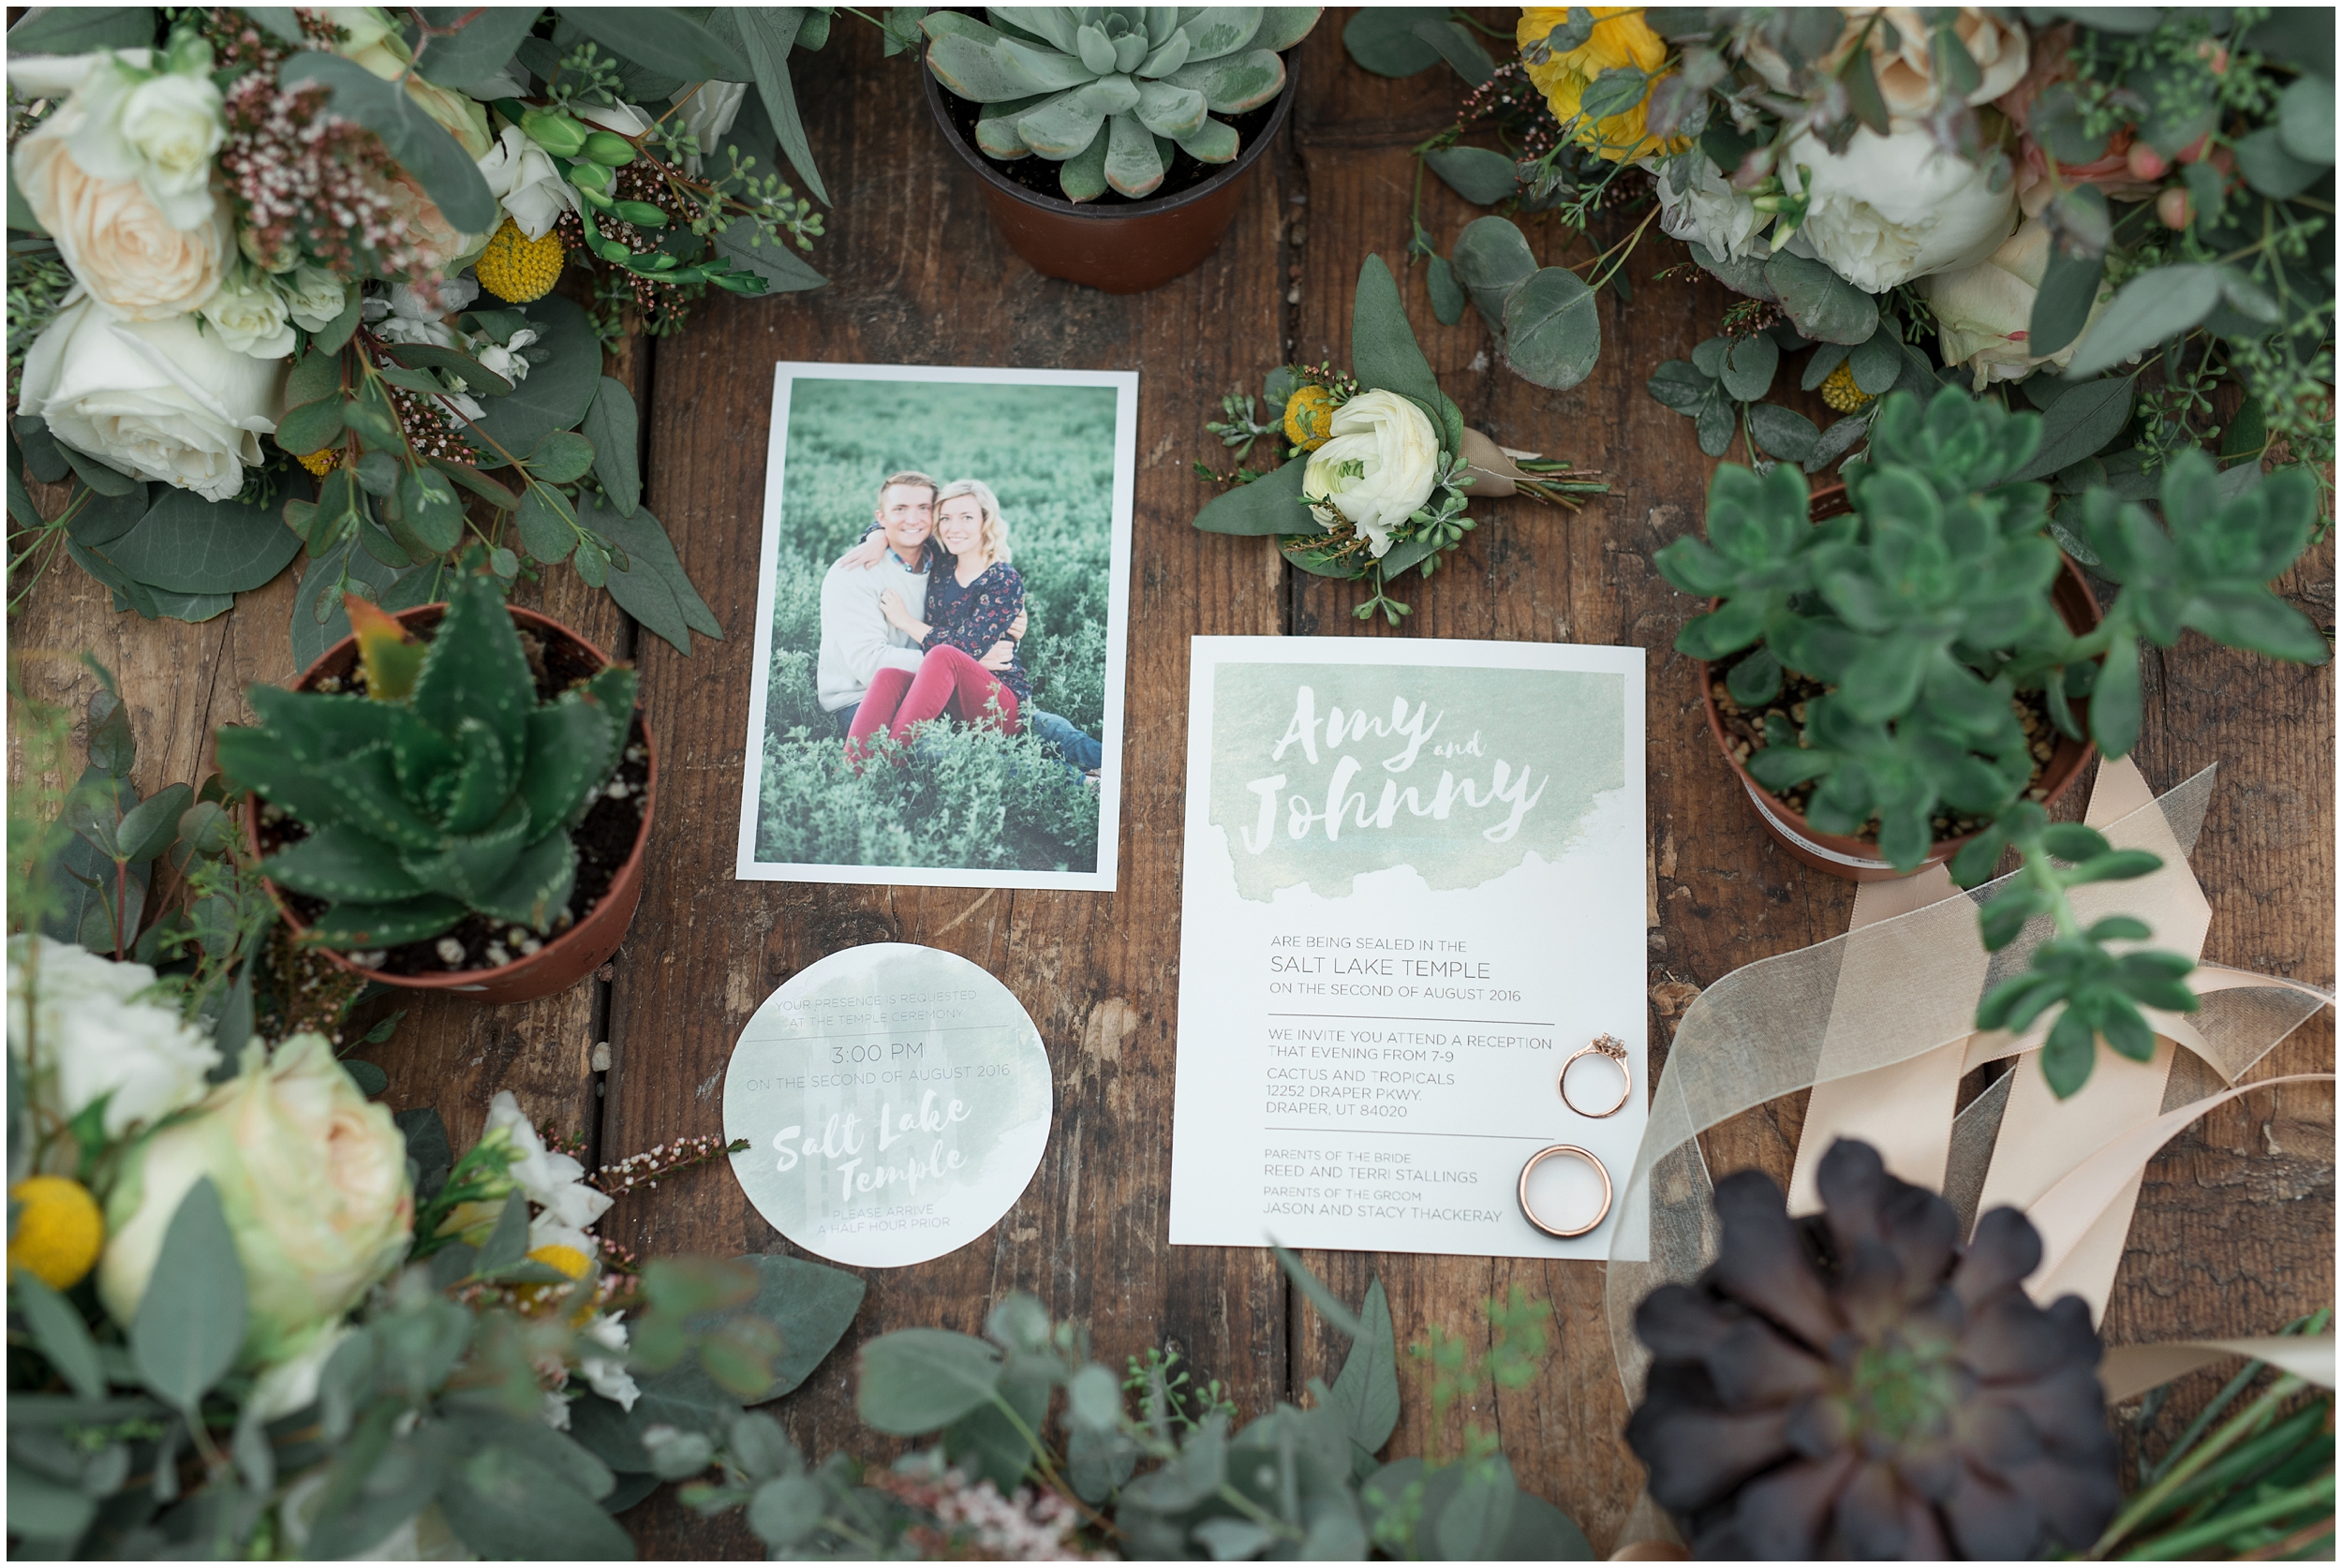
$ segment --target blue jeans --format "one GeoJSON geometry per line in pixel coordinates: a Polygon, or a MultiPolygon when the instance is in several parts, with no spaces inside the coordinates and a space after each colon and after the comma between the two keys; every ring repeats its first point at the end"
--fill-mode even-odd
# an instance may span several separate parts
{"type": "MultiPolygon", "coordinates": [[[[1033,707],[1025,713],[1026,727],[1045,744],[1054,747],[1076,778],[1103,765],[1103,744],[1062,717],[1033,707]]],[[[860,704],[855,702],[829,714],[841,738],[848,735],[860,704]]]]}

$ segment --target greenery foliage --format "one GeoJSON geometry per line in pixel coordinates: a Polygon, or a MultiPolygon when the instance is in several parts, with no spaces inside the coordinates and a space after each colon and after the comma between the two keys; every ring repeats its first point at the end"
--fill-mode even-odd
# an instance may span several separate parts
{"type": "Polygon", "coordinates": [[[976,478],[991,486],[1001,505],[1014,566],[1024,582],[1029,627],[1018,651],[1036,705],[1097,736],[1104,719],[1118,395],[1112,388],[797,378],[791,394],[781,526],[774,582],[758,859],[778,862],[1085,871],[1095,867],[1099,801],[1028,728],[1011,738],[986,729],[937,726],[914,740],[896,766],[847,767],[840,734],[816,697],[822,577],[873,523],[880,481],[909,467],[943,481],[976,478]]]}
{"type": "MultiPolygon", "coordinates": [[[[774,1555],[815,1559],[968,1555],[956,1547],[1006,1544],[975,1540],[911,1479],[958,1481],[1025,1500],[1037,1491],[1063,1549],[1096,1536],[1127,1559],[1589,1559],[1592,1551],[1578,1526],[1545,1500],[1521,1489],[1491,1434],[1469,1429],[1460,1453],[1379,1461],[1401,1414],[1397,1338],[1379,1280],[1354,1311],[1282,1250],[1279,1256],[1351,1348],[1333,1385],[1312,1379],[1307,1407],[1285,1403],[1245,1425],[1211,1386],[1194,1391],[1173,1355],[1151,1351],[1119,1372],[1094,1359],[1086,1329],[1051,1320],[1036,1298],[1015,1293],[993,1307],[982,1338],[930,1328],[901,1329],[868,1341],[860,1354],[856,1410],[880,1433],[933,1440],[886,1472],[837,1457],[817,1469],[761,1429],[747,1442],[682,1447],[675,1470],[687,1473],[716,1460],[723,1479],[687,1488],[684,1497],[709,1514],[738,1508],[774,1555]]],[[[1526,1387],[1545,1363],[1549,1304],[1527,1301],[1516,1286],[1510,1301],[1487,1303],[1495,1348],[1478,1355],[1440,1326],[1413,1347],[1443,1412],[1459,1396],[1526,1387]]]]}
{"type": "Polygon", "coordinates": [[[1754,709],[1776,697],[1787,670],[1827,686],[1798,724],[1771,713],[1766,742],[1746,762],[1752,777],[1774,791],[1816,781],[1807,818],[1825,833],[1860,834],[1875,821],[1881,855],[1906,871],[1925,861],[1944,807],[1991,821],[1951,864],[1963,886],[1984,882],[2011,846],[2025,859],[2019,880],[1979,912],[1985,945],[1997,951],[2044,915],[2056,928],[2027,971],[1986,997],[1977,1024],[2020,1030],[2062,1001],[2042,1061],[2059,1093],[2071,1093],[2089,1075],[2095,1038],[2143,1060],[2154,1042],[2139,1005],[2192,1012],[2195,999],[2179,979],[2193,965],[2173,954],[2111,954],[2103,944],[2149,935],[2139,921],[2113,917],[2084,931],[2065,895],[2073,884],[2146,875],[2160,864],[2145,851],[2114,851],[2094,829],[2050,821],[2026,792],[2033,762],[2010,702],[2020,692],[2039,692],[2058,731],[2119,758],[2136,744],[2142,719],[2139,642],[2170,647],[2189,626],[2219,643],[2297,662],[2324,663],[2331,650],[2313,624],[2267,588],[2306,548],[2318,513],[2317,483],[2297,468],[2263,477],[2253,464],[2222,474],[2198,451],[2182,451],[2162,472],[2159,522],[2145,507],[2094,489],[2079,509],[2104,571],[2121,590],[2096,628],[2068,629],[2048,598],[2061,560],[2047,526],[2048,488],[2030,480],[2046,421],[1946,389],[1925,407],[1905,392],[1886,397],[1873,427],[1870,460],[1845,469],[1854,512],[1811,525],[1803,476],[1785,463],[1762,476],[1727,464],[1711,484],[1706,540],[1686,537],[1659,551],[1654,562],[1678,589],[1721,600],[1680,633],[1677,650],[1711,661],[1742,652],[1727,677],[1734,699],[1754,709]]]}

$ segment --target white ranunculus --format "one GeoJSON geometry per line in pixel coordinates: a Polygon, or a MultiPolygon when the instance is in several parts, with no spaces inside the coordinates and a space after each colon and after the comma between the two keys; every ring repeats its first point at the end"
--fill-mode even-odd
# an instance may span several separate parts
{"type": "Polygon", "coordinates": [[[156,982],[156,972],[146,965],[112,962],[84,949],[32,933],[8,939],[7,1044],[35,1107],[61,1125],[103,1098],[102,1126],[110,1140],[198,1102],[207,1091],[207,1077],[221,1057],[204,1031],[183,1021],[177,1005],[167,999],[140,999],[156,982]]]}
{"type": "Polygon", "coordinates": [[[297,343],[287,302],[268,274],[240,266],[232,271],[218,291],[201,306],[200,313],[224,347],[259,359],[280,359],[292,352],[297,343]]]}
{"type": "Polygon", "coordinates": [[[245,466],[261,462],[259,436],[272,433],[281,407],[284,365],[232,350],[188,315],[156,322],[121,319],[86,296],[64,310],[33,345],[24,362],[20,413],[41,416],[55,438],[145,479],[161,481],[219,501],[242,490],[245,466]]]}
{"type": "MultiPolygon", "coordinates": [[[[2028,352],[2027,337],[2035,303],[2054,242],[2046,225],[2038,218],[2026,220],[1991,257],[1972,267],[1928,276],[1917,286],[1929,302],[1939,326],[1941,349],[1946,365],[1970,365],[1978,392],[1991,381],[2020,379],[2045,363],[2061,368],[2069,363],[2088,325],[2055,354],[2035,357],[2028,352]]],[[[2094,320],[2111,292],[2102,288],[2088,318],[2094,320]]]]}
{"type": "Polygon", "coordinates": [[[670,100],[683,105],[681,116],[682,128],[691,135],[700,152],[686,158],[689,173],[699,173],[703,159],[713,154],[718,143],[734,124],[748,90],[747,84],[711,80],[681,88],[670,100]]]}
{"type": "Polygon", "coordinates": [[[289,276],[280,276],[278,283],[285,290],[286,306],[293,324],[309,333],[319,333],[338,318],[348,303],[348,284],[329,269],[304,263],[289,276]]]}
{"type": "Polygon", "coordinates": [[[2005,180],[1999,192],[1991,188],[1987,170],[1939,150],[1923,130],[1900,131],[1884,138],[1861,127],[1842,155],[1832,155],[1819,138],[1808,133],[1796,138],[1779,165],[1785,186],[1809,197],[1807,211],[1790,248],[1822,261],[1856,287],[1874,294],[1912,279],[1972,265],[1988,256],[2011,233],[2018,214],[2015,182],[2005,180]]]}
{"type": "Polygon", "coordinates": [[[574,210],[579,200],[550,156],[518,127],[507,126],[495,147],[477,163],[484,181],[521,231],[531,241],[541,239],[552,229],[565,212],[574,210]]]}
{"type": "Polygon", "coordinates": [[[1363,392],[1344,403],[1332,416],[1329,439],[1310,454],[1304,475],[1303,495],[1331,502],[1311,510],[1320,522],[1330,525],[1337,511],[1371,541],[1372,555],[1379,559],[1391,549],[1393,532],[1428,500],[1436,481],[1440,450],[1431,422],[1414,403],[1396,393],[1379,390],[1363,392]]]}
{"type": "Polygon", "coordinates": [[[1678,240],[1699,244],[1720,260],[1762,259],[1770,255],[1770,246],[1756,232],[1772,219],[1771,214],[1758,212],[1751,195],[1735,189],[1713,167],[1705,155],[1696,149],[1681,159],[1656,160],[1645,166],[1662,170],[1656,185],[1662,207],[1659,223],[1666,233],[1678,240]],[[1679,191],[1673,184],[1673,171],[1687,165],[1693,170],[1692,185],[1679,191]]]}

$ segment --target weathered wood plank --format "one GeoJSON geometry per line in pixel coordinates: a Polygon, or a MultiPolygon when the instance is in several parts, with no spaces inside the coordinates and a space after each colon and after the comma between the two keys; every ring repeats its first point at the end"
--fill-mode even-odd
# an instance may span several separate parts
{"type": "MultiPolygon", "coordinates": [[[[1055,1128],[1036,1180],[994,1233],[919,1268],[867,1271],[870,1291],[852,1336],[778,1413],[809,1452],[882,1450],[851,1412],[852,1350],[869,1335],[918,1324],[977,1331],[991,1301],[1009,1289],[1033,1290],[1057,1315],[1088,1321],[1108,1362],[1168,1339],[1255,1411],[1281,1391],[1283,1294],[1266,1253],[1164,1248],[1188,634],[1279,629],[1282,573],[1258,549],[1196,535],[1188,523],[1205,496],[1186,471],[1228,385],[1257,380],[1259,347],[1277,341],[1279,305],[1263,280],[1278,253],[1281,191],[1273,156],[1254,174],[1235,229],[1201,270],[1150,295],[1122,299],[1038,277],[996,236],[974,186],[918,109],[915,62],[882,63],[868,29],[844,22],[800,86],[812,141],[842,205],[813,260],[837,281],[815,295],[713,304],[687,335],[657,343],[647,473],[651,499],[728,632],[688,664],[653,641],[642,649],[646,707],[665,760],[660,854],[614,992],[605,1144],[615,1154],[720,1126],[721,1077],[738,1029],[774,986],[829,952],[871,940],[922,941],[960,953],[996,972],[1028,1008],[1047,1044],[1060,1086],[1055,1128]],[[773,362],[779,360],[1138,368],[1142,377],[1119,893],[845,888],[734,881],[732,872],[758,585],[755,578],[773,362]]],[[[709,1171],[621,1204],[610,1224],[629,1245],[663,1250],[787,1250],[724,1172],[709,1171]]],[[[743,1533],[655,1503],[643,1511],[648,1551],[689,1556],[749,1549],[743,1533]]]]}

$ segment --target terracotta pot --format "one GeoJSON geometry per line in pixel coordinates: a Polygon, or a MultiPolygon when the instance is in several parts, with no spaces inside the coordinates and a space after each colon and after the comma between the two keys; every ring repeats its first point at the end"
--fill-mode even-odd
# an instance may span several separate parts
{"type": "MultiPolygon", "coordinates": [[[[1911,873],[1905,873],[1878,856],[1875,840],[1825,833],[1812,826],[1800,813],[1752,777],[1732,750],[1734,737],[1725,729],[1713,694],[1718,673],[1715,666],[1704,660],[1698,664],[1703,704],[1711,732],[1766,831],[1797,861],[1830,875],[1860,882],[1895,880],[1950,859],[1974,835],[1934,840],[1928,858],[1911,873]]],[[[2053,603],[2071,631],[2084,634],[2098,624],[2102,614],[2085,578],[2069,557],[2051,590],[2053,603]]],[[[2090,744],[2059,734],[2042,779],[2045,804],[2055,802],[2073,786],[2095,749],[2090,744]]],[[[1815,492],[1808,514],[1815,523],[1853,510],[1842,483],[1815,492]]],[[[2086,731],[2087,701],[2069,704],[2086,731]]]]}
{"type": "Polygon", "coordinates": [[[1286,53],[1287,79],[1266,126],[1245,141],[1237,157],[1210,177],[1172,196],[1134,202],[1076,203],[1033,191],[1001,174],[998,166],[966,140],[953,121],[944,90],[930,70],[921,67],[928,105],[943,139],[976,175],[996,227],[1022,259],[1042,274],[1119,294],[1147,292],[1192,270],[1212,252],[1236,214],[1243,185],[1254,166],[1283,131],[1297,92],[1297,50],[1286,53]]]}
{"type": "MultiPolygon", "coordinates": [[[[488,1005],[528,1001],[561,991],[597,969],[615,953],[630,924],[641,896],[645,850],[656,810],[657,754],[646,725],[641,729],[646,767],[641,824],[634,845],[605,893],[585,917],[533,954],[492,969],[415,974],[392,973],[359,966],[336,950],[318,949],[337,967],[393,987],[457,993],[488,1005]]],[[[293,689],[309,691],[325,675],[347,677],[359,663],[355,636],[337,642],[301,674],[293,689]]],[[[517,624],[545,639],[567,641],[590,655],[599,666],[613,662],[601,650],[571,629],[540,614],[515,606],[507,608],[517,624]]],[[[439,602],[398,613],[397,618],[411,630],[430,628],[443,616],[447,606],[439,602]]],[[[267,883],[281,917],[298,939],[306,929],[280,889],[267,883]]],[[[255,799],[245,817],[248,845],[257,859],[260,854],[259,802],[255,799]]]]}

